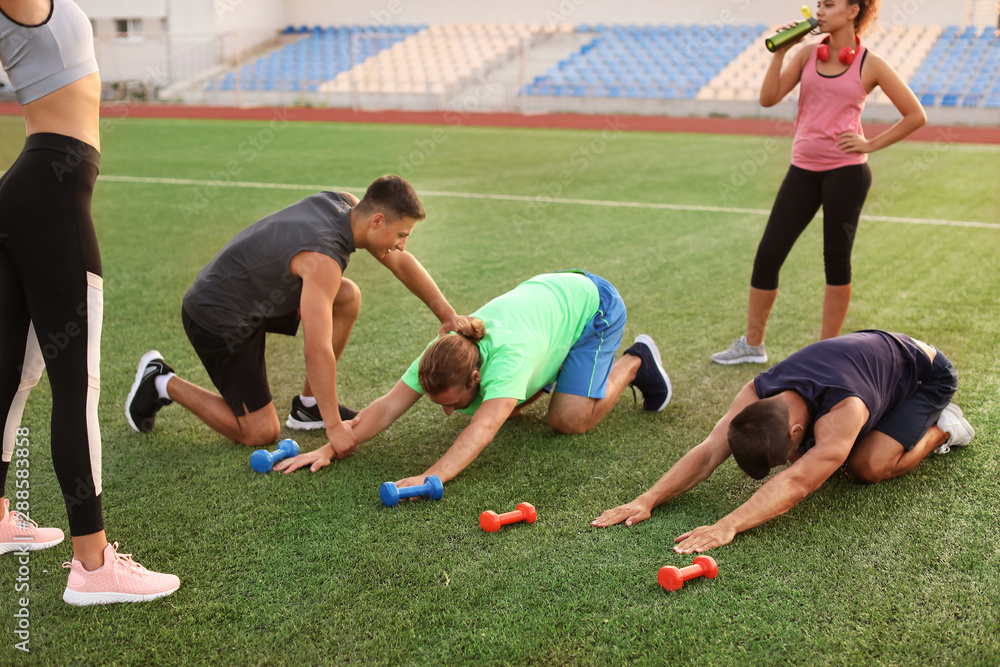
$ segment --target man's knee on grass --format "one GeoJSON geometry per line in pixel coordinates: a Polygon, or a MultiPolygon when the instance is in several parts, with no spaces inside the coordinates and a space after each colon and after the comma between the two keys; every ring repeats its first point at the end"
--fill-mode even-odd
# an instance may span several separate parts
{"type": "Polygon", "coordinates": [[[570,435],[586,433],[596,425],[593,418],[593,404],[595,400],[584,397],[565,395],[554,394],[547,415],[547,420],[550,427],[558,433],[570,435]]]}
{"type": "Polygon", "coordinates": [[[239,425],[239,436],[235,439],[239,443],[249,447],[265,447],[274,443],[280,438],[280,424],[275,410],[272,403],[264,408],[237,418],[239,425]]]}
{"type": "Polygon", "coordinates": [[[894,439],[887,435],[878,431],[872,431],[856,444],[847,459],[846,463],[849,473],[859,481],[866,484],[875,484],[894,477],[900,459],[905,453],[903,446],[894,439]]]}
{"type": "Polygon", "coordinates": [[[859,481],[865,484],[875,484],[888,479],[884,464],[880,464],[870,456],[863,455],[855,456],[852,454],[847,461],[847,467],[850,474],[859,481]]]}

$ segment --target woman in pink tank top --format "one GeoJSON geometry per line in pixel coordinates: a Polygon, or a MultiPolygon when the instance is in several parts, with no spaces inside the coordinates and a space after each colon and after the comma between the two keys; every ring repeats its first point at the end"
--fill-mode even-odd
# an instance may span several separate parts
{"type": "Polygon", "coordinates": [[[755,257],[750,290],[746,335],[734,341],[729,349],[712,355],[712,361],[723,364],[767,362],[764,339],[767,320],[777,295],[779,271],[792,246],[822,205],[824,221],[824,260],[826,280],[821,339],[837,336],[845,320],[851,294],[851,252],[862,207],[872,180],[866,154],[894,144],[926,123],[926,115],[917,98],[890,64],[861,45],[860,34],[877,16],[879,0],[818,0],[816,16],[824,41],[798,50],[785,65],[784,60],[790,44],[776,51],[761,87],[760,102],[765,108],[777,104],[800,84],[791,166],[780,188],[755,257]],[[891,127],[871,139],[864,137],[860,119],[867,95],[879,86],[903,117],[891,127]]]}

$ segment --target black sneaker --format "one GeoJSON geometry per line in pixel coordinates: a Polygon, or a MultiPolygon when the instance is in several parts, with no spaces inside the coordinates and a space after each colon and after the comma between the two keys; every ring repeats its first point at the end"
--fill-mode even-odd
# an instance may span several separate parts
{"type": "Polygon", "coordinates": [[[170,399],[160,398],[155,386],[155,380],[158,376],[173,372],[172,368],[166,364],[160,353],[156,350],[152,350],[143,355],[139,363],[135,380],[125,403],[125,414],[129,424],[135,431],[145,433],[152,431],[155,424],[156,413],[163,407],[172,403],[170,399]]]}
{"type": "Polygon", "coordinates": [[[662,411],[670,401],[672,394],[672,389],[669,377],[662,365],[660,352],[652,338],[644,334],[639,334],[632,345],[622,353],[640,357],[641,364],[631,385],[639,389],[644,398],[644,409],[648,411],[662,411]]]}
{"type": "MultiPolygon", "coordinates": [[[[292,401],[290,413],[286,423],[287,427],[299,430],[311,430],[325,428],[318,404],[311,407],[304,406],[301,400],[301,396],[295,396],[292,401]]],[[[341,421],[350,421],[359,413],[342,405],[338,405],[341,421]]]]}

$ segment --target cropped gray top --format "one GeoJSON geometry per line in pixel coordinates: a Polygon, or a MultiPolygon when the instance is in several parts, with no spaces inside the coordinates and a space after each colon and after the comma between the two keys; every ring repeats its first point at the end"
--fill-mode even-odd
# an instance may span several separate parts
{"type": "Polygon", "coordinates": [[[25,105],[59,89],[98,70],[94,48],[91,24],[82,10],[72,0],[52,0],[52,6],[46,20],[40,24],[31,26],[18,23],[0,10],[0,60],[21,105],[25,105]]]}

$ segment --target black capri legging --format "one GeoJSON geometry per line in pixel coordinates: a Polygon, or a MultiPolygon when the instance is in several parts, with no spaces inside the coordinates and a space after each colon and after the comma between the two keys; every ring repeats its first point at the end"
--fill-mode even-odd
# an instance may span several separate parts
{"type": "Polygon", "coordinates": [[[848,285],[851,281],[851,253],[861,211],[872,181],[871,169],[866,163],[819,172],[807,170],[791,165],[778,193],[755,257],[751,282],[752,287],[763,290],[773,290],[779,288],[778,274],[794,243],[813,218],[822,204],[824,211],[824,262],[827,285],[848,285]]]}
{"type": "MultiPolygon", "coordinates": [[[[89,535],[103,529],[101,501],[101,443],[97,415],[100,384],[100,340],[103,311],[103,292],[101,259],[91,214],[91,201],[99,164],[99,154],[95,148],[70,137],[48,133],[29,135],[20,156],[0,181],[0,414],[4,423],[2,457],[0,461],[0,493],[5,493],[5,482],[15,447],[30,452],[25,442],[38,446],[20,420],[29,394],[46,368],[52,392],[51,456],[67,509],[71,536],[89,535]]],[[[12,509],[18,508],[18,492],[12,494],[12,509]]],[[[23,489],[20,472],[16,489],[23,489]]]]}

